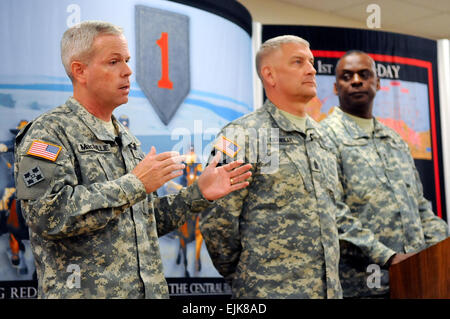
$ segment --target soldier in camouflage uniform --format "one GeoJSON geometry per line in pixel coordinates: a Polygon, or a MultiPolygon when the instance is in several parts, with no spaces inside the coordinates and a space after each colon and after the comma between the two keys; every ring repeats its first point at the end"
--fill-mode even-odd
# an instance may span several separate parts
{"type": "MultiPolygon", "coordinates": [[[[295,36],[282,36],[265,41],[256,57],[256,68],[264,86],[268,99],[262,108],[230,123],[220,133],[216,141],[214,151],[224,153],[229,160],[239,158],[254,165],[249,187],[218,200],[214,206],[203,213],[200,222],[206,245],[216,268],[231,284],[233,298],[342,298],[342,292],[338,276],[339,245],[336,219],[347,218],[347,222],[341,221],[347,230],[354,230],[353,223],[345,212],[348,208],[339,201],[342,191],[338,178],[335,156],[330,152],[319,125],[305,113],[305,105],[316,95],[315,72],[313,65],[313,56],[306,41],[295,36]]],[[[365,238],[369,243],[372,238],[365,238]]]]}
{"type": "Polygon", "coordinates": [[[359,51],[350,51],[340,59],[336,67],[335,93],[339,96],[340,107],[335,107],[334,112],[321,123],[334,143],[333,149],[338,159],[338,167],[345,194],[344,200],[351,210],[351,214],[358,218],[363,227],[371,232],[376,239],[373,248],[364,253],[356,246],[344,240],[341,248],[340,276],[345,297],[388,297],[389,289],[388,267],[392,264],[397,263],[417,252],[446,238],[448,234],[448,228],[445,222],[433,213],[430,202],[424,198],[421,182],[407,144],[398,134],[375,119],[372,114],[373,101],[380,84],[379,79],[376,74],[375,63],[367,54],[359,51]],[[379,264],[382,276],[379,280],[379,285],[371,281],[372,271],[368,270],[369,264],[379,264]]]}
{"type": "Polygon", "coordinates": [[[183,157],[170,152],[156,154],[154,146],[146,157],[141,149],[139,141],[111,114],[114,108],[128,101],[130,69],[128,65],[129,53],[127,43],[121,29],[108,23],[88,21],[67,30],[62,38],[62,60],[74,88],[74,95],[64,104],[30,122],[16,137],[15,176],[17,191],[31,235],[31,242],[37,270],[39,298],[168,298],[168,289],[164,276],[157,238],[181,226],[191,214],[200,212],[218,198],[246,186],[250,165],[240,166],[239,161],[223,167],[216,167],[219,157],[215,159],[192,186],[174,195],[159,198],[155,191],[167,181],[182,174],[183,157]],[[230,185],[231,177],[238,181],[230,185]]]}

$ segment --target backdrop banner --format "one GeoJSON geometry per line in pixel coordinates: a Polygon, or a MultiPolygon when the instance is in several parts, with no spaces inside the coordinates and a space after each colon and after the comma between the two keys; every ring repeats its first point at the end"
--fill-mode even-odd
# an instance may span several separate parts
{"type": "Polygon", "coordinates": [[[376,95],[373,112],[377,119],[397,132],[408,144],[423,184],[425,197],[432,202],[434,213],[446,220],[447,216],[445,209],[445,192],[443,178],[439,106],[439,96],[437,78],[437,41],[388,32],[343,28],[287,25],[264,25],[262,33],[263,42],[270,38],[285,34],[297,35],[310,42],[311,50],[315,58],[314,64],[317,72],[317,97],[309,104],[308,113],[318,121],[326,117],[339,102],[333,91],[335,79],[335,67],[339,58],[348,50],[360,50],[366,52],[375,60],[377,73],[380,78],[381,88],[376,95]]]}
{"type": "MultiPolygon", "coordinates": [[[[122,27],[129,46],[131,56],[130,65],[133,71],[129,101],[115,110],[114,115],[138,137],[145,153],[154,145],[158,153],[171,150],[191,155],[186,175],[158,189],[160,196],[175,191],[193,181],[186,177],[191,173],[199,174],[211,151],[211,144],[219,130],[227,123],[253,110],[251,38],[251,16],[242,5],[235,3],[231,6],[216,5],[210,0],[194,1],[130,0],[79,0],[75,2],[71,0],[2,0],[0,4],[0,42],[4,44],[0,53],[0,221],[0,298],[33,298],[37,296],[35,267],[26,225],[15,197],[13,174],[13,142],[15,135],[22,126],[39,115],[65,102],[72,93],[72,85],[63,68],[60,56],[60,39],[67,28],[85,20],[101,20],[110,22],[122,27]]],[[[194,219],[178,231],[159,238],[166,278],[170,278],[170,295],[228,295],[229,289],[213,266],[201,237],[195,235],[198,228],[194,219]],[[192,278],[211,278],[210,282],[206,279],[196,281],[192,278]]]]}

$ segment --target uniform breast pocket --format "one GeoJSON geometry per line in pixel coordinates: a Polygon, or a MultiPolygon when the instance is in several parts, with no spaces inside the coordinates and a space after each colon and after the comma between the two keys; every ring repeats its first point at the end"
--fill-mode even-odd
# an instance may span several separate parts
{"type": "Polygon", "coordinates": [[[418,190],[418,186],[416,182],[416,174],[415,165],[409,150],[407,146],[400,143],[396,141],[389,141],[386,145],[387,150],[386,153],[389,154],[387,161],[390,175],[395,182],[396,183],[404,183],[409,194],[414,198],[417,194],[418,190]]]}
{"type": "Polygon", "coordinates": [[[416,176],[414,169],[411,167],[406,167],[401,169],[401,176],[409,193],[413,195],[417,193],[417,188],[415,176],[416,176]]]}
{"type": "Polygon", "coordinates": [[[337,161],[335,156],[329,153],[321,154],[319,159],[320,163],[320,167],[322,174],[322,179],[325,183],[324,187],[334,191],[340,184],[338,173],[337,161]]]}
{"type": "Polygon", "coordinates": [[[320,155],[320,167],[322,175],[321,182],[321,189],[324,193],[325,196],[324,199],[329,208],[329,210],[334,219],[335,215],[335,209],[338,201],[342,196],[343,192],[342,185],[339,179],[338,175],[337,166],[337,162],[335,157],[329,153],[324,153],[320,155]]]}
{"type": "Polygon", "coordinates": [[[94,183],[100,182],[104,182],[106,180],[113,180],[114,175],[111,168],[110,160],[105,158],[105,154],[101,154],[94,152],[86,152],[77,156],[77,160],[79,167],[79,173],[81,176],[81,183],[87,185],[94,183]]]}
{"type": "Polygon", "coordinates": [[[134,164],[136,165],[142,161],[145,157],[145,154],[139,149],[141,148],[136,147],[135,148],[131,148],[132,156],[133,154],[134,164]]]}
{"type": "Polygon", "coordinates": [[[115,175],[113,172],[111,165],[111,161],[108,161],[106,158],[102,157],[98,157],[97,160],[99,166],[97,171],[99,172],[97,173],[103,172],[104,176],[106,180],[111,181],[115,179],[115,175]]]}
{"type": "Polygon", "coordinates": [[[277,184],[289,186],[300,187],[304,185],[303,183],[307,169],[307,163],[304,155],[294,154],[284,149],[280,149],[278,159],[270,164],[272,172],[271,173],[273,179],[277,184]]]}
{"type": "Polygon", "coordinates": [[[355,195],[360,199],[368,197],[379,188],[385,188],[388,181],[384,171],[384,167],[382,162],[376,151],[368,147],[346,147],[341,152],[342,165],[343,177],[344,175],[343,185],[349,196],[355,195]]]}
{"type": "Polygon", "coordinates": [[[252,187],[255,191],[250,193],[255,195],[254,201],[252,201],[252,205],[274,204],[279,207],[283,207],[293,201],[305,195],[305,187],[303,181],[304,177],[299,169],[298,165],[292,159],[284,150],[280,150],[277,155],[273,157],[271,162],[264,163],[260,163],[256,173],[253,175],[252,187]]]}

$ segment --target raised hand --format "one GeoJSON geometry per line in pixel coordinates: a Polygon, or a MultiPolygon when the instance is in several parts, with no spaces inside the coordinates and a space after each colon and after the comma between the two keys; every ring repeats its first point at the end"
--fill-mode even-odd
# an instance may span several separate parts
{"type": "Polygon", "coordinates": [[[218,167],[217,166],[221,158],[221,153],[217,153],[210,164],[205,169],[198,179],[198,186],[204,197],[209,200],[213,200],[218,199],[232,192],[243,188],[249,185],[249,181],[245,181],[252,175],[249,171],[252,167],[251,164],[242,165],[244,161],[235,161],[225,165],[218,167]]]}
{"type": "Polygon", "coordinates": [[[133,174],[137,176],[140,181],[144,184],[147,194],[153,192],[170,180],[182,175],[185,165],[181,163],[184,159],[184,156],[180,156],[178,152],[167,152],[156,154],[156,150],[154,146],[152,146],[151,150],[147,155],[132,171],[133,174]]]}

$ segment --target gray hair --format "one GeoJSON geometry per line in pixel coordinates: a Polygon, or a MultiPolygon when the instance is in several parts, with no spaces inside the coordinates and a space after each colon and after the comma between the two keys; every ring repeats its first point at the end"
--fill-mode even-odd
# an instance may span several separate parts
{"type": "Polygon", "coordinates": [[[308,41],[300,37],[292,35],[282,35],[269,39],[262,44],[256,55],[255,63],[256,65],[256,70],[259,77],[262,81],[262,77],[260,71],[261,66],[263,59],[281,47],[281,45],[288,43],[297,43],[302,44],[309,48],[310,46],[308,41]]]}
{"type": "Polygon", "coordinates": [[[88,64],[93,52],[92,45],[96,37],[101,34],[123,35],[123,29],[110,23],[101,21],[86,21],[75,25],[64,32],[61,42],[61,59],[66,72],[70,79],[73,80],[73,76],[71,70],[71,64],[74,60],[78,60],[88,64]]]}

